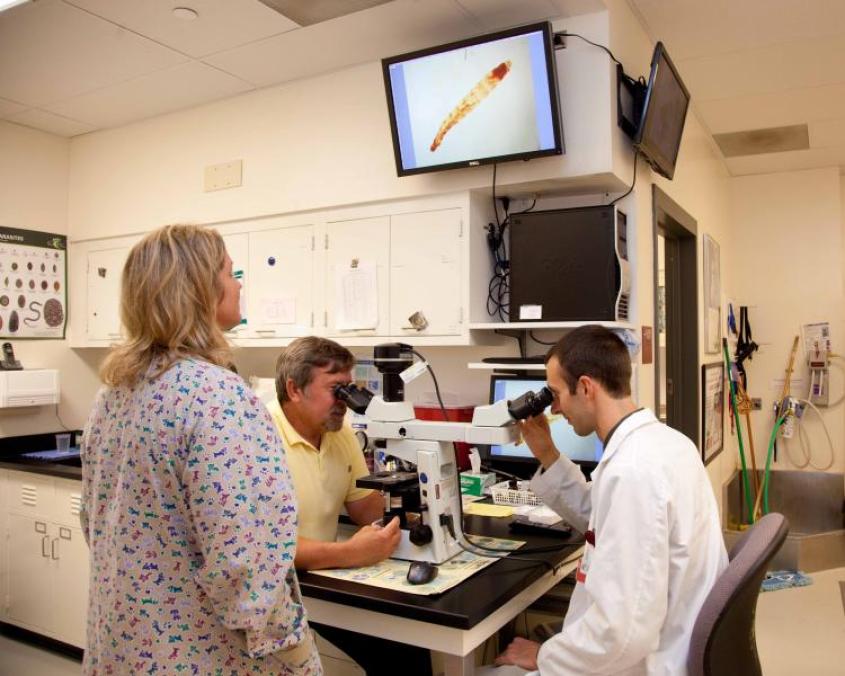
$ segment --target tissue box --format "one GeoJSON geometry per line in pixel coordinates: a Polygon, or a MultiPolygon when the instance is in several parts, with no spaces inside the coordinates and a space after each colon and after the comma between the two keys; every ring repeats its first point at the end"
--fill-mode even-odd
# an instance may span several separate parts
{"type": "Polygon", "coordinates": [[[461,492],[468,495],[479,496],[484,496],[484,487],[492,486],[495,481],[493,473],[477,473],[465,472],[460,475],[461,479],[461,492]]]}

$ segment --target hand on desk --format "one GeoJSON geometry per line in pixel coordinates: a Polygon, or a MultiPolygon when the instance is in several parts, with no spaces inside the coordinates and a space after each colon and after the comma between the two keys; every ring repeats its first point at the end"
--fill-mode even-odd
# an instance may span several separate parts
{"type": "Polygon", "coordinates": [[[349,557],[349,561],[346,565],[350,567],[360,567],[374,564],[390,556],[399,544],[400,538],[399,518],[395,517],[385,526],[366,525],[361,528],[345,543],[349,557]]]}
{"type": "Polygon", "coordinates": [[[560,455],[553,442],[548,420],[544,413],[536,416],[525,419],[518,422],[523,440],[529,447],[532,453],[546,469],[556,462],[560,455]]]}
{"type": "Polygon", "coordinates": [[[516,637],[502,654],[496,658],[495,664],[499,666],[506,665],[514,665],[530,671],[537,670],[537,658],[540,647],[539,643],[525,639],[520,637],[516,637]]]}

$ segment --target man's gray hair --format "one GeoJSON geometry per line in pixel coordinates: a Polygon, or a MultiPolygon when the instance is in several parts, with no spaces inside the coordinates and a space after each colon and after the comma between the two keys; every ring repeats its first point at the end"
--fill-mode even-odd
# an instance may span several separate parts
{"type": "Polygon", "coordinates": [[[336,373],[351,370],[355,363],[354,355],[346,348],[331,340],[315,336],[309,336],[293,340],[277,358],[275,383],[278,401],[282,404],[289,400],[286,387],[289,378],[298,389],[303,389],[313,381],[313,369],[329,367],[329,373],[336,373]]]}

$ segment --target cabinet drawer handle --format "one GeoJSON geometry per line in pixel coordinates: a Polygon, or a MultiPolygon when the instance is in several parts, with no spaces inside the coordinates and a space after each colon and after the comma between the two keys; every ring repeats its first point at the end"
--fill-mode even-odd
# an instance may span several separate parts
{"type": "Polygon", "coordinates": [[[58,560],[59,558],[57,550],[59,548],[57,547],[59,539],[54,537],[51,542],[51,558],[54,560],[58,560]]]}
{"type": "Polygon", "coordinates": [[[59,534],[60,538],[66,540],[70,541],[72,538],[71,531],[69,528],[61,527],[59,529],[59,534]]]}
{"type": "Polygon", "coordinates": [[[35,525],[35,531],[38,533],[45,534],[47,531],[47,527],[46,523],[42,522],[37,522],[36,520],[35,525]]]}
{"type": "Polygon", "coordinates": [[[42,557],[49,558],[50,555],[47,550],[47,542],[49,539],[49,535],[44,535],[42,538],[41,548],[42,552],[42,557]]]}

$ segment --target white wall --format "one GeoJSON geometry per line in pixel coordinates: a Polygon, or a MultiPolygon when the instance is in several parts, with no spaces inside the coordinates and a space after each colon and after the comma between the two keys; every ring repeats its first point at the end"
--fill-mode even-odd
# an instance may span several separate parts
{"type": "MultiPolygon", "coordinates": [[[[67,234],[67,207],[69,160],[69,140],[42,132],[0,121],[0,226],[51,232],[61,234],[67,234]]],[[[12,340],[17,356],[27,368],[58,368],[61,372],[62,384],[59,414],[66,424],[73,426],[80,423],[91,404],[91,372],[93,363],[88,355],[77,355],[68,349],[66,340],[12,340]],[[74,384],[80,381],[86,384],[80,391],[74,384]]],[[[27,407],[18,409],[0,409],[0,436],[11,436],[31,434],[62,429],[54,407],[27,407]]]]}
{"type": "MultiPolygon", "coordinates": [[[[794,336],[799,335],[802,324],[820,321],[830,321],[833,351],[845,355],[845,310],[843,294],[843,271],[845,264],[843,253],[843,194],[845,186],[837,168],[824,169],[734,178],[731,182],[732,221],[735,225],[733,239],[737,252],[734,268],[734,298],[738,304],[747,305],[754,338],[762,347],[746,364],[750,396],[762,398],[762,411],[751,413],[757,464],[762,467],[773,422],[772,405],[779,396],[794,336]]],[[[835,458],[831,471],[845,472],[845,420],[841,406],[823,410],[823,415],[834,442],[835,458]]],[[[818,418],[809,412],[803,424],[809,436],[813,464],[825,466],[830,456],[829,446],[818,418]]],[[[845,361],[837,359],[831,369],[831,402],[845,394],[845,361]]],[[[803,380],[802,391],[793,390],[792,395],[805,397],[810,377],[800,346],[794,376],[803,380]]],[[[781,444],[775,469],[794,469],[795,465],[781,444]]],[[[797,441],[789,442],[796,460],[802,461],[797,441]]]]}

